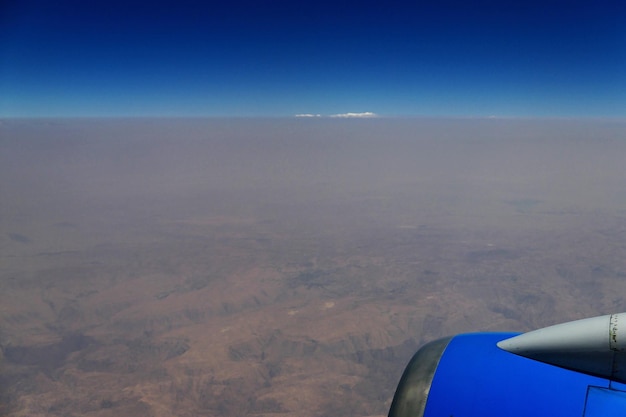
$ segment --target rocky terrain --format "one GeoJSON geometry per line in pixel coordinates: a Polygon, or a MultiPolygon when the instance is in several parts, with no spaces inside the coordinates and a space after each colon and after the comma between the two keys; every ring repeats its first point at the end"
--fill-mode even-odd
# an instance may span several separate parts
{"type": "Polygon", "coordinates": [[[510,330],[521,331],[588,316],[626,310],[626,141],[626,123],[606,121],[460,120],[7,120],[0,127],[0,416],[385,416],[406,361],[423,342],[458,332],[510,330]]]}

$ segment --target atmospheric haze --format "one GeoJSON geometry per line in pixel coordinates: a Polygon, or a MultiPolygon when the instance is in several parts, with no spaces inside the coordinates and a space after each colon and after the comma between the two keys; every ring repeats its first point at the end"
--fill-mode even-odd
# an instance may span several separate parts
{"type": "Polygon", "coordinates": [[[0,414],[11,416],[136,416],[384,416],[406,362],[421,343],[459,332],[508,330],[523,331],[565,321],[626,310],[626,123],[619,120],[425,119],[350,119],[325,117],[280,119],[116,119],[102,120],[6,119],[0,126],[0,346],[0,414]]]}

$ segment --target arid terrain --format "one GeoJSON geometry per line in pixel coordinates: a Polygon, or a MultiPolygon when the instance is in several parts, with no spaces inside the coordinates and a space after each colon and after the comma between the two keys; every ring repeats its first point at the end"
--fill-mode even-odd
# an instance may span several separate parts
{"type": "Polygon", "coordinates": [[[626,311],[626,122],[599,120],[508,120],[382,119],[352,120],[226,119],[112,120],[3,120],[0,131],[0,416],[220,416],[333,417],[386,415],[395,387],[408,360],[421,343],[458,332],[512,330],[522,331],[583,317],[626,311]]]}

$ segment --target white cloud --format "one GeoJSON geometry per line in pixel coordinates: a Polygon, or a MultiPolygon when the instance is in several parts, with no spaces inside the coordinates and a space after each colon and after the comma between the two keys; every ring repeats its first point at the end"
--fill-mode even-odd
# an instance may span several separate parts
{"type": "Polygon", "coordinates": [[[371,118],[378,117],[378,115],[372,112],[367,112],[355,113],[349,112],[351,113],[334,114],[329,117],[336,118],[371,118]]]}
{"type": "Polygon", "coordinates": [[[339,118],[375,118],[379,116],[375,113],[371,112],[362,112],[358,113],[354,112],[347,112],[349,113],[344,113],[328,115],[315,114],[307,113],[295,114],[294,117],[299,118],[318,118],[322,117],[339,118]]]}

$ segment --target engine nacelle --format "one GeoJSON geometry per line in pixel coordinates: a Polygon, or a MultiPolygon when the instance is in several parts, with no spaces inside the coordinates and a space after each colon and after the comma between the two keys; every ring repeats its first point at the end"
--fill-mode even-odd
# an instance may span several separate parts
{"type": "Polygon", "coordinates": [[[618,330],[626,325],[626,313],[622,313],[571,322],[519,335],[512,333],[489,333],[467,334],[438,340],[424,345],[409,362],[396,391],[388,417],[488,417],[492,416],[555,417],[626,417],[626,329],[618,330]]]}

